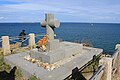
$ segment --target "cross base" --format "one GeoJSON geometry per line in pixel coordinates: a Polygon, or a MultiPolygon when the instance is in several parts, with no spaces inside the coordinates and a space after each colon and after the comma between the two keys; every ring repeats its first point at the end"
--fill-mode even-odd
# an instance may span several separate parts
{"type": "Polygon", "coordinates": [[[49,40],[47,43],[47,47],[46,45],[47,49],[47,52],[56,50],[57,48],[58,50],[60,43],[59,45],[59,40],[57,39],[53,39],[55,40],[49,40]]]}
{"type": "MultiPolygon", "coordinates": [[[[31,57],[34,58],[35,58],[42,61],[43,62],[48,63],[52,64],[50,63],[55,63],[56,62],[65,59],[63,58],[67,58],[73,55],[80,53],[82,53],[83,46],[84,45],[75,43],[67,42],[62,42],[61,41],[60,46],[58,49],[56,45],[54,46],[56,46],[56,50],[55,47],[52,48],[55,49],[55,50],[52,50],[48,52],[41,52],[36,49],[31,50],[30,53],[31,57]]],[[[52,44],[51,41],[50,44],[52,44]]],[[[56,42],[57,44],[57,41],[56,42]]]]}

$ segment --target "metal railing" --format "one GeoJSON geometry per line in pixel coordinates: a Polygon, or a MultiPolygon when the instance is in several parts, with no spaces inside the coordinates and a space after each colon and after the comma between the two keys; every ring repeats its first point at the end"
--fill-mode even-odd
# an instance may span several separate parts
{"type": "MultiPolygon", "coordinates": [[[[91,80],[100,80],[101,77],[104,71],[105,66],[103,65],[102,64],[99,68],[90,79],[91,80]]],[[[115,64],[117,59],[118,53],[120,52],[116,51],[114,51],[116,52],[112,55],[108,57],[112,58],[112,69],[116,68],[115,64]]],[[[112,72],[113,72],[113,71],[112,70],[112,72]]]]}
{"type": "MultiPolygon", "coordinates": [[[[27,42],[25,43],[24,42],[28,40],[29,39],[29,35],[26,35],[25,38],[26,39],[21,41],[20,38],[22,36],[19,36],[9,37],[10,44],[12,44],[18,42],[23,43],[26,45],[28,45],[27,42]]],[[[43,38],[41,37],[46,35],[44,34],[36,34],[35,37],[36,43],[39,39],[43,38]]],[[[2,38],[0,38],[0,47],[2,47],[2,38]]]]}
{"type": "Polygon", "coordinates": [[[100,80],[104,71],[105,66],[103,65],[101,65],[101,67],[100,65],[98,69],[89,80],[100,80]]]}
{"type": "MultiPolygon", "coordinates": [[[[79,67],[79,72],[81,72],[86,68],[93,63],[95,62],[93,61],[96,61],[99,57],[100,59],[101,54],[100,54],[95,57],[97,58],[92,57],[94,58],[91,60],[80,68],[79,67]]],[[[72,76],[72,74],[71,74],[64,79],[65,80],[67,80],[71,78],[72,76]]]]}

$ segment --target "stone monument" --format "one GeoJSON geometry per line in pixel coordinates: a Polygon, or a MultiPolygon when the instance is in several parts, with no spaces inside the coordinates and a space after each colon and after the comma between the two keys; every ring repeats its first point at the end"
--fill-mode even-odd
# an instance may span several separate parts
{"type": "MultiPolygon", "coordinates": [[[[28,78],[32,75],[34,75],[42,80],[62,80],[66,78],[67,76],[71,74],[71,70],[75,68],[75,67],[79,67],[78,68],[83,66],[93,58],[93,55],[97,55],[103,52],[103,50],[101,49],[89,47],[83,47],[83,45],[82,44],[65,41],[59,42],[59,40],[58,39],[54,39],[54,29],[59,27],[60,26],[60,22],[58,20],[54,20],[54,15],[52,14],[46,14],[45,17],[46,17],[45,21],[42,21],[41,24],[44,27],[46,27],[47,40],[47,44],[44,45],[47,46],[47,51],[39,51],[37,48],[33,49],[31,48],[33,47],[35,43],[34,42],[34,34],[29,34],[30,38],[29,42],[31,49],[30,51],[24,52],[18,54],[14,54],[7,56],[4,57],[5,62],[12,66],[18,66],[21,70],[24,75],[24,77],[28,78]],[[25,58],[26,57],[30,59],[27,62],[25,58]],[[56,67],[53,65],[55,64],[59,65],[56,67]],[[38,64],[37,62],[38,62],[43,64],[35,65],[38,64]],[[34,63],[34,62],[36,59],[37,61],[34,63]],[[30,43],[32,42],[33,44],[30,43]],[[38,61],[41,60],[40,62],[38,61]],[[33,63],[30,62],[32,61],[33,63]],[[49,68],[49,72],[48,70],[49,68]],[[28,56],[30,57],[27,57],[28,56]],[[53,69],[50,69],[51,68],[53,69]]],[[[8,44],[7,42],[7,45],[3,46],[3,48],[9,45],[8,44]]],[[[8,52],[10,51],[7,48],[8,52]]],[[[6,42],[6,38],[5,41],[6,42]]],[[[8,39],[7,41],[8,42],[8,39]]]]}
{"type": "Polygon", "coordinates": [[[36,49],[31,50],[30,54],[32,58],[35,58],[41,60],[42,62],[53,63],[61,60],[65,58],[67,58],[78,53],[82,52],[83,45],[81,44],[69,42],[63,41],[65,42],[59,42],[59,41],[58,39],[54,39],[54,34],[55,36],[54,32],[54,28],[59,28],[60,24],[59,20],[54,20],[54,15],[52,14],[45,14],[45,20],[42,21],[41,24],[42,27],[46,27],[46,33],[48,36],[48,41],[46,45],[47,49],[44,53],[44,51],[39,51],[36,49]]]}
{"type": "Polygon", "coordinates": [[[47,47],[47,51],[49,51],[54,50],[59,48],[59,40],[58,39],[54,39],[54,34],[55,36],[54,32],[54,28],[59,28],[60,24],[59,20],[54,20],[54,15],[52,14],[45,14],[45,20],[41,21],[41,25],[42,27],[46,27],[46,34],[48,34],[48,40],[47,47]]]}

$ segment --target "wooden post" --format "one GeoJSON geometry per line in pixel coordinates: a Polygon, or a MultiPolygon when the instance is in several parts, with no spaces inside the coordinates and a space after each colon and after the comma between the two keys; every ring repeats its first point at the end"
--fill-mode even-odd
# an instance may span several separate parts
{"type": "Polygon", "coordinates": [[[2,43],[3,55],[7,55],[11,54],[9,41],[9,36],[2,36],[2,43]]]}
{"type": "Polygon", "coordinates": [[[29,45],[30,49],[36,48],[35,47],[35,37],[34,33],[30,33],[29,36],[29,45]]]}
{"type": "Polygon", "coordinates": [[[112,58],[104,57],[100,60],[99,64],[102,65],[104,65],[105,66],[103,75],[102,76],[101,80],[111,80],[112,76],[112,58]]]}

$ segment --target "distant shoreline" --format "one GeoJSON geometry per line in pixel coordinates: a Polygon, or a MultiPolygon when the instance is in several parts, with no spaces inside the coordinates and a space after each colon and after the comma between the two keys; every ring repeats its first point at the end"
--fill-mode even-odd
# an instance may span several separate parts
{"type": "MultiPolygon", "coordinates": [[[[77,24],[120,24],[120,23],[97,23],[93,22],[95,23],[89,22],[60,22],[62,23],[66,23],[70,24],[68,23],[77,24]]],[[[29,24],[34,23],[32,24],[36,23],[34,24],[39,23],[41,22],[0,22],[0,24],[17,24],[15,23],[19,24],[22,23],[22,24],[26,23],[24,24],[29,23],[27,24],[31,23],[29,24]]]]}

